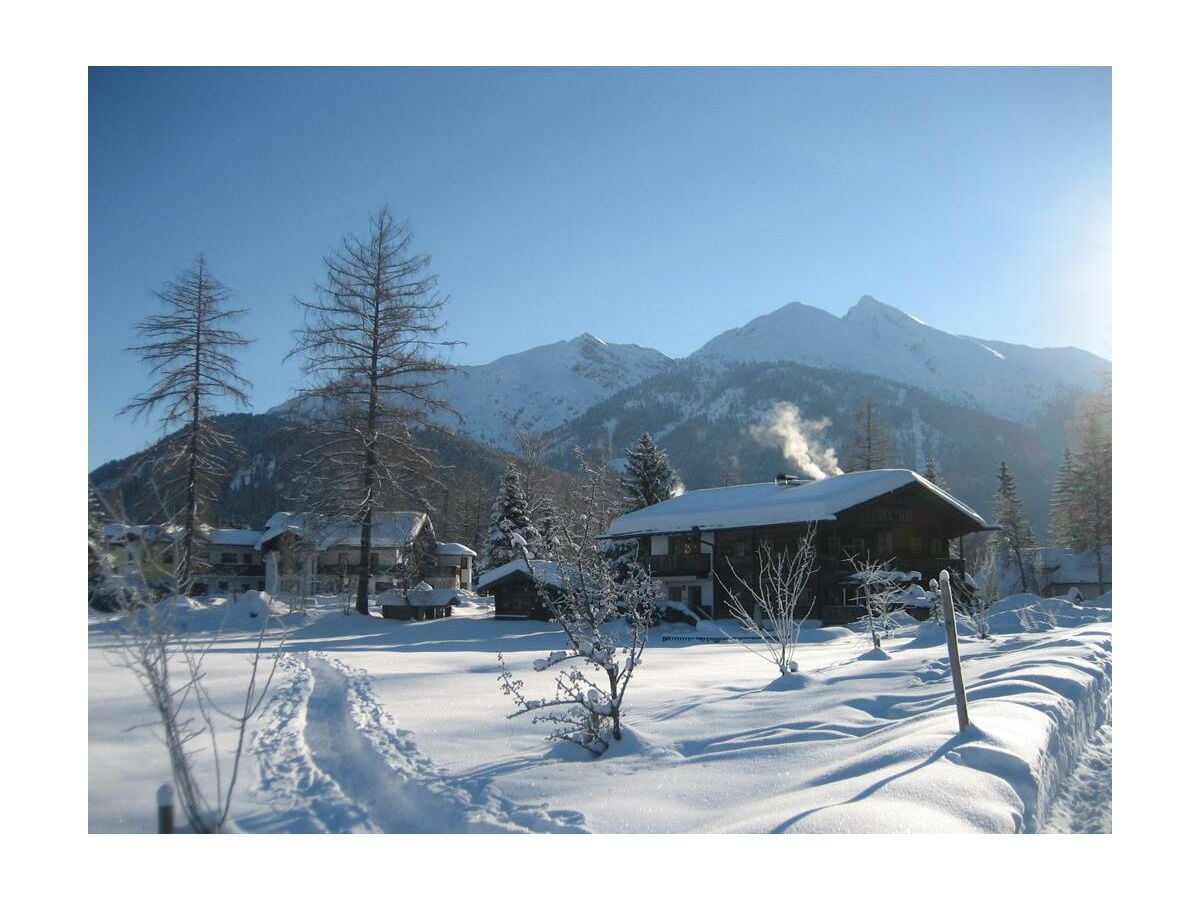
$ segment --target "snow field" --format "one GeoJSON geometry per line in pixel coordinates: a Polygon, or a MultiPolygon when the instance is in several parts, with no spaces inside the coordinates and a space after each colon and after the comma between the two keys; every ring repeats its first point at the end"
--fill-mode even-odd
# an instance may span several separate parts
{"type": "MultiPolygon", "coordinates": [[[[807,634],[796,655],[802,673],[780,679],[767,663],[737,645],[663,641],[663,636],[697,634],[684,624],[655,629],[626,699],[626,738],[603,758],[543,740],[546,728],[506,716],[514,709],[498,690],[498,651],[535,697],[552,694],[552,673],[534,671],[533,661],[563,647],[561,633],[547,623],[493,620],[486,609],[457,610],[451,618],[417,624],[319,611],[296,620],[266,713],[257,721],[234,808],[236,827],[245,831],[612,832],[1027,832],[1041,829],[1051,805],[1109,714],[1111,631],[1107,610],[1080,611],[1066,603],[1051,626],[1044,615],[1026,632],[1000,615],[1001,632],[990,639],[962,638],[972,728],[959,736],[944,646],[929,623],[907,626],[883,643],[890,659],[863,660],[870,639],[844,628],[807,634]]],[[[151,718],[133,679],[105,659],[106,622],[92,616],[89,688],[89,828],[93,831],[153,831],[153,792],[166,777],[164,752],[150,727],[128,735],[126,727],[151,718]]],[[[209,660],[214,683],[233,697],[246,667],[247,636],[221,639],[209,660]]]]}

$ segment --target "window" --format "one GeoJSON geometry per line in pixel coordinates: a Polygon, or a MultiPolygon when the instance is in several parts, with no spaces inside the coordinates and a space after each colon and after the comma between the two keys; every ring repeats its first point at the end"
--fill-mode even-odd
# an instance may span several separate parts
{"type": "Polygon", "coordinates": [[[669,553],[674,556],[699,554],[701,552],[698,537],[690,534],[685,535],[677,535],[669,537],[669,553]]]}
{"type": "Polygon", "coordinates": [[[920,554],[923,548],[922,545],[923,543],[920,535],[911,535],[909,541],[909,549],[912,554],[920,554]]]}
{"type": "Polygon", "coordinates": [[[893,553],[893,535],[889,532],[880,532],[877,536],[877,551],[880,556],[885,558],[890,557],[893,553]]]}
{"type": "Polygon", "coordinates": [[[228,553],[224,552],[220,554],[220,563],[226,565],[236,565],[238,561],[237,553],[228,553]]]}
{"type": "Polygon", "coordinates": [[[668,587],[668,600],[675,602],[679,602],[682,601],[682,587],[678,585],[673,585],[668,587]]]}
{"type": "Polygon", "coordinates": [[[943,556],[944,552],[943,541],[939,538],[932,538],[930,542],[930,551],[933,556],[943,556]]]}
{"type": "Polygon", "coordinates": [[[349,556],[348,552],[340,551],[337,554],[337,561],[338,565],[343,566],[349,564],[349,556]]]}
{"type": "Polygon", "coordinates": [[[253,553],[243,553],[243,564],[249,565],[253,563],[253,553]]]}
{"type": "Polygon", "coordinates": [[[751,543],[751,537],[749,533],[743,532],[730,532],[717,534],[717,545],[716,554],[719,558],[744,559],[752,556],[751,543]]]}

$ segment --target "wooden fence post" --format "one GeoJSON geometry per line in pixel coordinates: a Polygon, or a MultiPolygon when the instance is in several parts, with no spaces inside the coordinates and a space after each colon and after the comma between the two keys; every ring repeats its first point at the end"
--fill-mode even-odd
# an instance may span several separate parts
{"type": "Polygon", "coordinates": [[[156,793],[156,797],[158,809],[158,834],[169,834],[174,832],[174,811],[173,807],[174,789],[172,784],[167,783],[160,786],[156,793]]]}
{"type": "Polygon", "coordinates": [[[958,646],[956,621],[948,571],[943,569],[940,573],[939,584],[947,637],[947,643],[956,700],[959,728],[960,733],[966,730],[970,724],[958,646]]]}

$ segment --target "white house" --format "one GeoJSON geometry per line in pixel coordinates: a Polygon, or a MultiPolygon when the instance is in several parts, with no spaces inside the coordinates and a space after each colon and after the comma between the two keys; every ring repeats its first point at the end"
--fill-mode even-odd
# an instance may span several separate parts
{"type": "MultiPolygon", "coordinates": [[[[335,521],[309,513],[284,512],[273,514],[254,546],[264,556],[265,588],[269,593],[291,593],[301,596],[322,593],[338,593],[349,589],[359,576],[361,527],[348,520],[335,521]]],[[[434,588],[469,589],[474,551],[461,544],[437,543],[430,519],[423,511],[380,511],[373,515],[368,585],[371,594],[388,591],[398,582],[425,582],[434,588]]]]}

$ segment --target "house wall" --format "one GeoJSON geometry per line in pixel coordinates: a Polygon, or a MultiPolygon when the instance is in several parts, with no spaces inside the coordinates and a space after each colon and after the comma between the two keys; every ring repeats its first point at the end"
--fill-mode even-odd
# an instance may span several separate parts
{"type": "Polygon", "coordinates": [[[524,573],[515,573],[489,586],[488,590],[495,599],[495,617],[548,620],[550,615],[543,602],[538,587],[534,581],[524,573]]]}
{"type": "MultiPolygon", "coordinates": [[[[359,543],[337,545],[318,552],[291,535],[280,535],[263,548],[278,552],[279,591],[291,593],[334,594],[354,589],[358,577],[361,552],[359,543]]],[[[372,548],[368,587],[371,595],[391,588],[394,579],[402,581],[406,574],[403,569],[408,553],[413,553],[418,564],[415,581],[425,580],[434,588],[465,588],[470,586],[470,565],[465,576],[459,563],[460,555],[439,558],[432,529],[427,522],[407,551],[388,546],[372,548]],[[443,565],[447,560],[453,565],[443,565]]]]}

